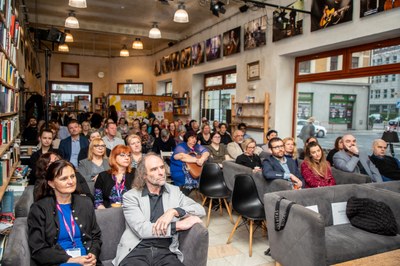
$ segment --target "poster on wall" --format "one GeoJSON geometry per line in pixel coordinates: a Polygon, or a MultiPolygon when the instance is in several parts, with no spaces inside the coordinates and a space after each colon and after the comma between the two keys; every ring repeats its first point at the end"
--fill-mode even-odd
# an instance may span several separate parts
{"type": "Polygon", "coordinates": [[[191,65],[191,47],[184,48],[186,49],[181,50],[180,61],[180,68],[182,69],[189,68],[191,65]]]}
{"type": "Polygon", "coordinates": [[[241,31],[241,27],[238,27],[224,33],[223,36],[223,54],[224,56],[228,56],[233,54],[240,53],[240,41],[241,37],[240,35],[241,31]]]}
{"type": "Polygon", "coordinates": [[[244,25],[244,50],[249,50],[258,47],[266,45],[266,40],[267,20],[267,16],[263,16],[259,18],[249,22],[244,25]]]}
{"type": "Polygon", "coordinates": [[[300,119],[307,119],[312,116],[312,111],[313,97],[313,93],[299,93],[298,99],[298,103],[297,118],[300,119]]]}
{"type": "Polygon", "coordinates": [[[161,65],[162,73],[165,74],[170,72],[171,71],[169,61],[169,55],[165,56],[161,59],[161,65]]]}
{"type": "Polygon", "coordinates": [[[311,31],[314,31],[337,25],[342,23],[347,22],[352,20],[353,6],[353,0],[313,0],[311,10],[311,31]]]}
{"type": "MultiPolygon", "coordinates": [[[[297,12],[296,10],[291,10],[279,9],[273,12],[273,42],[275,42],[285,38],[292,37],[303,33],[303,23],[304,13],[297,12]]],[[[293,9],[304,10],[304,0],[299,0],[288,6],[293,9]]]]}
{"type": "Polygon", "coordinates": [[[330,96],[329,117],[329,123],[332,124],[352,124],[353,111],[353,107],[356,100],[356,95],[335,94],[331,94],[330,96]]]}
{"type": "Polygon", "coordinates": [[[221,57],[221,37],[222,36],[218,35],[206,40],[206,57],[207,61],[211,61],[217,59],[221,57]]]}
{"type": "Polygon", "coordinates": [[[202,63],[204,63],[205,51],[205,46],[204,42],[200,42],[193,45],[192,46],[192,64],[194,65],[198,65],[202,63]]]}
{"type": "Polygon", "coordinates": [[[381,12],[400,7],[400,0],[361,0],[360,7],[360,17],[364,17],[367,16],[381,12]]]}
{"type": "Polygon", "coordinates": [[[175,71],[179,70],[180,64],[179,56],[180,52],[178,50],[177,52],[171,53],[169,57],[170,67],[171,71],[175,71]]]}

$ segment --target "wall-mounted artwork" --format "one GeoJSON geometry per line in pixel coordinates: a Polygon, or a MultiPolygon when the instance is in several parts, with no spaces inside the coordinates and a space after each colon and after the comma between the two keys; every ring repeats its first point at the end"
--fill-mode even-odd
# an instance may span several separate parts
{"type": "MultiPolygon", "coordinates": [[[[277,10],[273,12],[273,42],[275,42],[285,38],[292,37],[303,33],[303,22],[304,14],[296,11],[297,10],[286,10],[282,8],[277,10]]],[[[304,0],[299,0],[288,6],[291,8],[300,10],[304,10],[304,0]]]]}
{"type": "Polygon", "coordinates": [[[165,74],[170,72],[171,71],[170,66],[170,64],[169,55],[165,56],[161,59],[161,65],[162,73],[165,74]]]}
{"type": "Polygon", "coordinates": [[[204,62],[205,52],[205,46],[204,42],[199,42],[199,43],[192,45],[192,64],[194,65],[198,65],[204,62]]]}
{"type": "Polygon", "coordinates": [[[222,36],[218,35],[206,40],[206,57],[207,61],[209,61],[217,59],[221,57],[221,37],[222,36]]]}
{"type": "Polygon", "coordinates": [[[155,63],[154,72],[155,76],[157,76],[161,75],[161,68],[162,60],[156,60],[155,63]]]}
{"type": "Polygon", "coordinates": [[[179,70],[180,64],[179,56],[180,52],[178,50],[177,52],[171,53],[169,59],[170,59],[171,71],[175,71],[179,70]]]}
{"type": "Polygon", "coordinates": [[[353,6],[353,0],[313,0],[311,10],[311,31],[314,31],[337,25],[342,23],[347,22],[352,20],[353,6]]]}
{"type": "Polygon", "coordinates": [[[265,45],[266,45],[266,38],[267,20],[267,16],[263,16],[259,18],[249,22],[244,25],[244,50],[248,50],[265,45]]]}
{"type": "Polygon", "coordinates": [[[118,94],[143,94],[144,87],[143,83],[117,83],[117,88],[118,94]]]}
{"type": "Polygon", "coordinates": [[[186,49],[181,50],[180,61],[180,68],[182,69],[189,68],[191,65],[191,47],[184,48],[186,49]]]}
{"type": "MultiPolygon", "coordinates": [[[[61,75],[62,77],[75,78],[79,78],[79,64],[77,63],[68,63],[62,62],[61,65],[61,75]]],[[[32,55],[31,63],[33,63],[33,57],[32,55]]]]}
{"type": "Polygon", "coordinates": [[[361,0],[360,5],[361,3],[360,10],[360,17],[368,16],[374,14],[396,8],[400,7],[400,0],[361,0]]]}
{"type": "Polygon", "coordinates": [[[240,35],[241,31],[241,27],[238,27],[224,33],[223,36],[223,54],[224,56],[228,56],[233,54],[240,53],[240,41],[241,37],[240,35]]]}

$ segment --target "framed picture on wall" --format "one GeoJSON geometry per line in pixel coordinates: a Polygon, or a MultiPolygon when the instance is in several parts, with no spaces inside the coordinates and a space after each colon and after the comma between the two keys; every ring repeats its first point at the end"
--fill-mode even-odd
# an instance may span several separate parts
{"type": "Polygon", "coordinates": [[[77,63],[68,63],[62,62],[61,65],[61,75],[62,77],[75,78],[79,78],[79,64],[77,63]]]}
{"type": "Polygon", "coordinates": [[[248,81],[259,80],[260,78],[260,61],[256,61],[247,64],[247,79],[248,81]]]}
{"type": "Polygon", "coordinates": [[[143,83],[119,83],[118,82],[117,87],[118,94],[143,94],[144,87],[143,83]]]}

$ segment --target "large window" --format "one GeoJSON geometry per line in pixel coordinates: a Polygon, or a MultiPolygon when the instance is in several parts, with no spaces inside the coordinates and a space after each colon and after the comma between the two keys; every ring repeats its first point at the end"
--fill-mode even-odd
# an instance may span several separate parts
{"type": "Polygon", "coordinates": [[[92,87],[92,83],[78,83],[64,82],[50,81],[50,109],[59,111],[80,112],[91,111],[92,87]]]}

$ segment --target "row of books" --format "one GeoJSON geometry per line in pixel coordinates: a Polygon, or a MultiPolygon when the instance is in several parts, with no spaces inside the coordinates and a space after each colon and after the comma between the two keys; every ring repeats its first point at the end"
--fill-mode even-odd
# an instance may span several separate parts
{"type": "Polygon", "coordinates": [[[0,84],[0,113],[9,113],[18,112],[19,108],[19,93],[0,84]]]}
{"type": "Polygon", "coordinates": [[[4,180],[12,175],[12,170],[15,162],[15,157],[13,148],[9,148],[11,149],[9,150],[2,155],[0,162],[0,170],[1,176],[0,181],[0,185],[3,185],[4,180]]]}
{"type": "Polygon", "coordinates": [[[4,82],[13,87],[16,88],[18,87],[17,80],[18,72],[15,66],[9,61],[4,53],[0,53],[0,77],[4,82]]]}
{"type": "Polygon", "coordinates": [[[13,116],[15,117],[10,117],[6,119],[1,120],[0,123],[0,137],[1,135],[0,141],[0,145],[8,144],[9,143],[16,138],[19,133],[19,120],[17,116],[13,116]]]}

